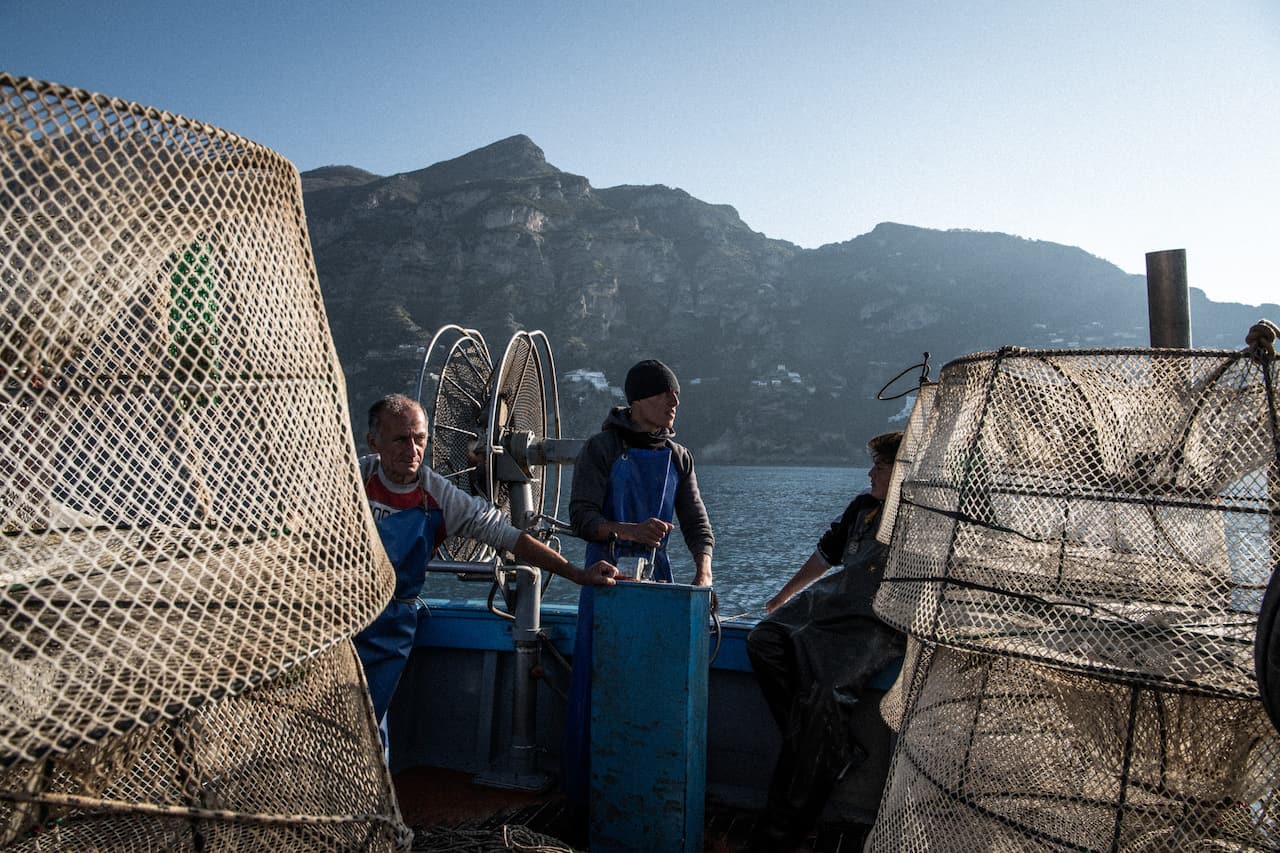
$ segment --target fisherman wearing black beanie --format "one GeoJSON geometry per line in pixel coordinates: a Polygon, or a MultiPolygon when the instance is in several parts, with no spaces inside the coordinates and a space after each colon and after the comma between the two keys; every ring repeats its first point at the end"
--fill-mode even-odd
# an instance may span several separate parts
{"type": "Polygon", "coordinates": [[[691,453],[674,439],[675,414],[679,404],[680,384],[673,370],[658,359],[645,359],[635,364],[626,375],[623,388],[629,406],[615,406],[602,425],[602,431],[587,441],[575,464],[570,506],[570,519],[576,533],[590,543],[615,542],[614,551],[636,549],[645,552],[657,547],[659,558],[665,562],[665,542],[676,518],[695,563],[694,585],[712,585],[711,558],[715,538],[699,492],[691,453]],[[674,518],[616,519],[609,505],[612,486],[620,482],[615,465],[628,449],[668,452],[673,495],[667,495],[668,513],[674,511],[674,518]]]}
{"type": "Polygon", "coordinates": [[[662,362],[654,359],[646,359],[633,366],[627,373],[624,385],[626,399],[629,404],[635,401],[671,391],[679,396],[680,390],[678,381],[673,371],[662,362]]]}
{"type": "MultiPolygon", "coordinates": [[[[575,534],[587,541],[587,556],[612,562],[626,575],[643,569],[657,581],[674,581],[666,544],[677,520],[685,543],[694,559],[694,585],[711,586],[714,535],[699,492],[691,453],[674,439],[674,425],[681,390],[674,372],[659,360],[647,359],[635,364],[627,373],[623,387],[629,405],[612,408],[599,433],[586,441],[575,462],[569,512],[575,534]]],[[[570,801],[586,803],[590,776],[590,685],[593,596],[580,595],[564,742],[561,748],[561,784],[570,801]]]]}

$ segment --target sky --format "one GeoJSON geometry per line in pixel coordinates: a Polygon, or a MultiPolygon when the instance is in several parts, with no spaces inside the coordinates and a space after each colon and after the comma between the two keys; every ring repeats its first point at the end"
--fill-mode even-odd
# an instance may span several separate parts
{"type": "Polygon", "coordinates": [[[303,170],[349,164],[383,175],[416,170],[519,133],[529,135],[556,168],[587,177],[595,187],[650,183],[678,187],[706,202],[732,205],[751,229],[808,248],[851,239],[886,221],[931,228],[994,231],[1079,247],[1139,275],[1148,252],[1185,248],[1189,283],[1217,301],[1280,304],[1280,0],[1219,0],[1212,2],[1079,0],[770,2],[390,0],[209,1],[0,0],[0,70],[95,91],[205,121],[269,146],[303,170]]]}

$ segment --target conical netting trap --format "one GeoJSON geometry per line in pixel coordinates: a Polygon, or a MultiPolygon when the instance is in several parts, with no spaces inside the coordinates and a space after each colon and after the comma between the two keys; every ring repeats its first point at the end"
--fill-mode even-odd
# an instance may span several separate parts
{"type": "Polygon", "coordinates": [[[39,844],[40,833],[57,832],[75,849],[343,849],[385,846],[404,839],[349,636],[374,617],[391,593],[392,575],[370,522],[357,476],[342,376],[329,336],[305,226],[298,173],[287,161],[261,146],[199,122],[78,90],[0,74],[0,416],[4,424],[0,462],[0,678],[8,687],[0,701],[0,844],[39,844]]]}
{"type": "Polygon", "coordinates": [[[870,846],[874,851],[1069,850],[1075,851],[1280,850],[1280,740],[1259,699],[1252,654],[1262,594],[1280,551],[1274,359],[1266,352],[1112,351],[1041,352],[1009,349],[953,361],[917,404],[894,478],[900,485],[885,577],[874,604],[878,615],[913,636],[904,697],[895,690],[884,712],[902,731],[870,846]]]}
{"type": "Polygon", "coordinates": [[[943,369],[911,468],[904,478],[886,575],[875,604],[881,618],[923,640],[981,652],[1018,656],[1074,669],[1234,697],[1256,697],[1252,651],[1259,604],[1276,557],[1271,526],[1280,511],[1280,484],[1276,474],[1275,404],[1268,393],[1278,369],[1237,352],[1161,351],[1051,352],[1005,350],[957,360],[943,369]]]}

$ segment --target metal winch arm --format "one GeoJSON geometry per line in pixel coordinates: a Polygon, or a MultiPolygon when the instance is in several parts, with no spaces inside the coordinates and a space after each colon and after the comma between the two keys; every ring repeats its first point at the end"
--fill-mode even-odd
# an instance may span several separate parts
{"type": "Polygon", "coordinates": [[[492,561],[465,561],[443,560],[430,560],[426,566],[426,571],[436,573],[447,573],[480,577],[491,580],[494,570],[492,561]]]}
{"type": "Polygon", "coordinates": [[[539,438],[529,431],[511,431],[504,435],[500,443],[492,448],[494,459],[494,477],[500,480],[519,482],[531,476],[531,469],[549,464],[573,464],[586,441],[581,439],[539,438]]]}

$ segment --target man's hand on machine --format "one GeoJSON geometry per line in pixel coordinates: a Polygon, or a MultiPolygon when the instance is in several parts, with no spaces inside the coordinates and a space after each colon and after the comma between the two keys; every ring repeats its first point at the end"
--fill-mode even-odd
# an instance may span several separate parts
{"type": "Polygon", "coordinates": [[[529,565],[563,576],[576,583],[584,585],[613,585],[618,574],[616,567],[605,561],[598,561],[588,568],[580,569],[571,563],[557,551],[526,532],[522,532],[517,541],[513,552],[518,561],[522,561],[529,565]]]}
{"type": "Polygon", "coordinates": [[[581,578],[579,582],[583,585],[615,585],[619,572],[615,566],[604,560],[601,560],[582,570],[581,578]]]}

